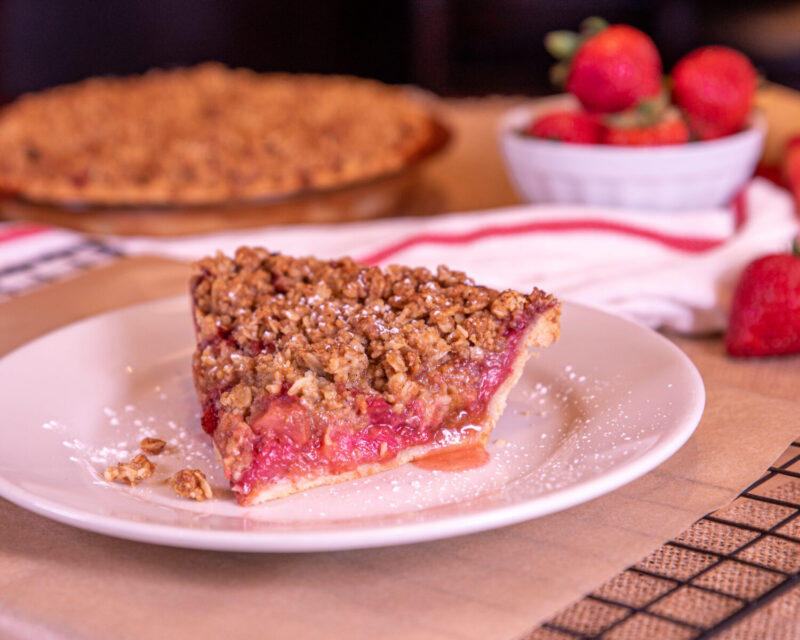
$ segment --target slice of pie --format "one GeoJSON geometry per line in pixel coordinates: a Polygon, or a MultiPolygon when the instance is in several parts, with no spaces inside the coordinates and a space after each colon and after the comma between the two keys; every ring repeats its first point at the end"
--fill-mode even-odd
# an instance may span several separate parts
{"type": "Polygon", "coordinates": [[[233,259],[220,254],[195,263],[191,284],[197,345],[193,360],[194,380],[203,409],[202,426],[212,438],[239,504],[251,505],[321,485],[352,479],[395,467],[436,451],[485,443],[529,354],[529,346],[547,346],[559,336],[560,302],[537,288],[529,295],[477,286],[462,273],[440,266],[435,274],[426,269],[389,266],[385,270],[345,259],[330,261],[274,255],[264,249],[240,248],[233,259]]]}

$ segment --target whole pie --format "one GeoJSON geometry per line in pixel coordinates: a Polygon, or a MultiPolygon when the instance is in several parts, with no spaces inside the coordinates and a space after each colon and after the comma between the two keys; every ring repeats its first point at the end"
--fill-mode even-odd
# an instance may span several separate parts
{"type": "Polygon", "coordinates": [[[462,273],[440,266],[434,274],[427,269],[390,266],[383,270],[345,258],[332,261],[276,255],[259,248],[240,248],[233,259],[220,254],[195,263],[191,286],[197,344],[193,359],[194,382],[203,408],[202,427],[211,437],[239,503],[247,505],[392,468],[432,453],[485,443],[533,346],[546,346],[559,337],[560,302],[536,288],[529,295],[477,286],[462,273]]]}
{"type": "Polygon", "coordinates": [[[277,198],[294,193],[349,185],[400,170],[430,150],[442,132],[426,110],[404,90],[368,80],[340,76],[265,74],[210,63],[191,68],[149,72],[141,76],[97,78],[24,96],[0,111],[0,190],[37,202],[86,205],[209,204],[277,198]]]}

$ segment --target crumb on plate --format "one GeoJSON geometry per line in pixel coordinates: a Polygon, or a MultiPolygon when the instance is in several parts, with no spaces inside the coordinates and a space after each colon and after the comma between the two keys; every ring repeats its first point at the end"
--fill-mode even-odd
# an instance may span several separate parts
{"type": "Polygon", "coordinates": [[[118,481],[123,482],[131,486],[138,484],[139,482],[152,476],[156,466],[143,454],[139,454],[128,462],[120,462],[115,466],[108,467],[104,472],[104,478],[106,482],[118,481]]]}
{"type": "Polygon", "coordinates": [[[167,443],[163,440],[158,438],[146,437],[140,441],[140,447],[146,454],[155,455],[159,455],[164,449],[167,443]]]}
{"type": "Polygon", "coordinates": [[[213,493],[205,476],[200,470],[186,468],[175,473],[170,480],[170,487],[181,497],[202,501],[213,497],[213,493]]]}

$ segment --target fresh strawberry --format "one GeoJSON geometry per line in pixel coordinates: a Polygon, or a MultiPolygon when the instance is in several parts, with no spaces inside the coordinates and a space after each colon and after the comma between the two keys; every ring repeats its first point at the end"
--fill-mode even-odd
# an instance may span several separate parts
{"type": "Polygon", "coordinates": [[[800,248],[795,241],[794,253],[774,254],[759,258],[746,267],[740,278],[734,293],[730,318],[725,340],[728,353],[738,357],[781,355],[800,352],[800,248]]]}
{"type": "Polygon", "coordinates": [[[573,94],[589,112],[608,113],[626,110],[634,106],[641,100],[656,97],[662,90],[662,66],[660,56],[654,43],[644,32],[627,25],[609,25],[597,18],[591,18],[583,22],[581,35],[565,31],[559,31],[548,34],[544,46],[556,57],[565,60],[554,68],[553,80],[562,80],[567,91],[573,94]]]}
{"type": "Polygon", "coordinates": [[[533,121],[523,133],[530,136],[573,143],[595,144],[600,143],[603,135],[603,127],[599,122],[597,118],[585,113],[572,111],[560,111],[546,114],[533,121]]]}
{"type": "Polygon", "coordinates": [[[692,51],[676,64],[671,74],[673,102],[685,112],[694,135],[703,141],[735,133],[743,127],[752,108],[758,80],[756,71],[747,57],[738,51],[722,46],[708,46],[692,51]]]}
{"type": "Polygon", "coordinates": [[[664,118],[653,124],[645,126],[608,126],[605,130],[604,143],[612,145],[653,146],[680,144],[689,142],[689,130],[684,120],[679,115],[675,114],[664,118]]]}

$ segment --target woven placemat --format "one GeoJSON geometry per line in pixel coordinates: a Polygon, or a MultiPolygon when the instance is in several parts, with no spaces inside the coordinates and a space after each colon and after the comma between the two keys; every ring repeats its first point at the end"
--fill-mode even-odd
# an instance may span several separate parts
{"type": "Polygon", "coordinates": [[[800,463],[800,445],[799,441],[793,443],[769,471],[730,504],[698,521],[693,526],[590,594],[553,617],[531,633],[526,640],[568,640],[595,638],[610,640],[653,638],[683,640],[714,637],[729,640],[745,638],[795,639],[800,637],[800,463]]]}

